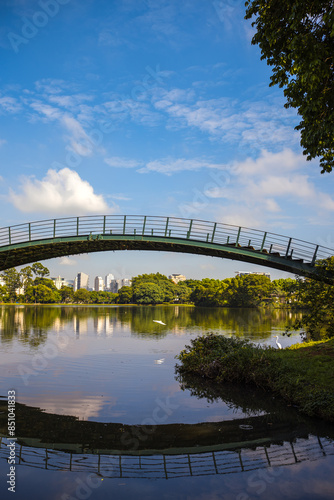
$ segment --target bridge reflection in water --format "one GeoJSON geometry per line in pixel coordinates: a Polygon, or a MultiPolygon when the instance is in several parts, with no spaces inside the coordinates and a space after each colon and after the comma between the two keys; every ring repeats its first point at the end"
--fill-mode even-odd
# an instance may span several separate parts
{"type": "MultiPolygon", "coordinates": [[[[102,478],[131,478],[166,479],[195,476],[240,473],[273,467],[289,466],[306,461],[315,461],[330,455],[334,455],[333,439],[310,435],[306,438],[298,438],[293,441],[285,441],[280,444],[260,445],[249,446],[246,442],[242,447],[231,450],[216,450],[204,452],[179,453],[146,455],[141,454],[135,455],[93,453],[76,453],[24,445],[16,445],[16,464],[37,468],[59,471],[95,473],[102,478]]],[[[2,437],[0,441],[0,459],[8,460],[8,439],[2,437]]]]}

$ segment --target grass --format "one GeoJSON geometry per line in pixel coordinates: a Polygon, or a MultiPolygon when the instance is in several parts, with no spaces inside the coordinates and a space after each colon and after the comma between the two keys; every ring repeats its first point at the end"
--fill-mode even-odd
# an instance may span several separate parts
{"type": "Polygon", "coordinates": [[[227,338],[220,335],[210,334],[206,336],[201,336],[191,341],[192,346],[187,346],[177,357],[181,363],[176,369],[180,373],[191,373],[215,380],[219,383],[228,382],[236,382],[252,384],[279,395],[289,403],[297,405],[300,411],[310,416],[320,417],[329,421],[334,421],[334,339],[323,342],[312,342],[299,344],[280,350],[270,347],[265,348],[255,345],[248,341],[235,338],[227,338]]]}

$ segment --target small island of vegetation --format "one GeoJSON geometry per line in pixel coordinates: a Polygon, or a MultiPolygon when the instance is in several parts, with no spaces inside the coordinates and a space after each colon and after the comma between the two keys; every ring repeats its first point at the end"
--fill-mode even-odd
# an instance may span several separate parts
{"type": "MultiPolygon", "coordinates": [[[[286,400],[288,404],[296,405],[304,414],[323,418],[329,421],[334,421],[334,381],[333,377],[334,359],[334,286],[321,281],[308,280],[300,282],[296,290],[298,302],[306,308],[303,318],[294,325],[295,329],[303,328],[302,336],[304,341],[284,349],[255,345],[247,340],[226,337],[216,334],[211,334],[194,339],[178,356],[181,364],[176,367],[179,374],[194,374],[204,378],[216,380],[218,384],[226,382],[237,382],[256,385],[270,391],[286,400]]],[[[323,270],[333,270],[334,257],[317,263],[320,275],[323,270]]]]}

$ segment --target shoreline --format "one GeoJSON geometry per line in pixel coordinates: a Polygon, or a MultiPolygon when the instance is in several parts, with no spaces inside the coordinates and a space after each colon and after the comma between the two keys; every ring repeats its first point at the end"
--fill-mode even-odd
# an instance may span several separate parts
{"type": "Polygon", "coordinates": [[[219,384],[230,382],[255,385],[279,396],[289,404],[296,405],[301,412],[311,417],[319,417],[334,423],[334,339],[324,341],[301,343],[280,350],[270,347],[264,348],[234,337],[228,338],[213,333],[206,336],[198,337],[191,342],[193,346],[187,346],[176,358],[182,363],[176,367],[178,374],[193,374],[215,381],[219,384]]]}

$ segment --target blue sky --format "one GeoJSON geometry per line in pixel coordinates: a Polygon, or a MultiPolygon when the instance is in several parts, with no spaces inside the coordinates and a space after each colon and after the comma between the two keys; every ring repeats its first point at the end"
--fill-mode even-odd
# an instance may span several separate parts
{"type": "MultiPolygon", "coordinates": [[[[251,227],[296,237],[334,248],[332,218],[334,209],[333,174],[321,175],[318,161],[306,162],[299,144],[299,134],[294,129],[299,121],[296,111],[284,109],[283,89],[269,88],[270,68],[260,58],[259,48],[251,45],[252,29],[250,22],[244,20],[243,1],[177,0],[9,0],[1,2],[0,46],[2,59],[0,83],[0,143],[1,173],[0,210],[1,226],[56,217],[101,214],[148,214],[204,219],[251,227]]],[[[181,273],[192,278],[233,276],[236,270],[265,270],[248,264],[196,256],[144,252],[117,252],[68,257],[44,262],[54,274],[72,278],[81,270],[93,277],[111,272],[118,277],[128,277],[146,272],[181,273]]],[[[272,277],[288,275],[272,270],[272,277]]]]}

